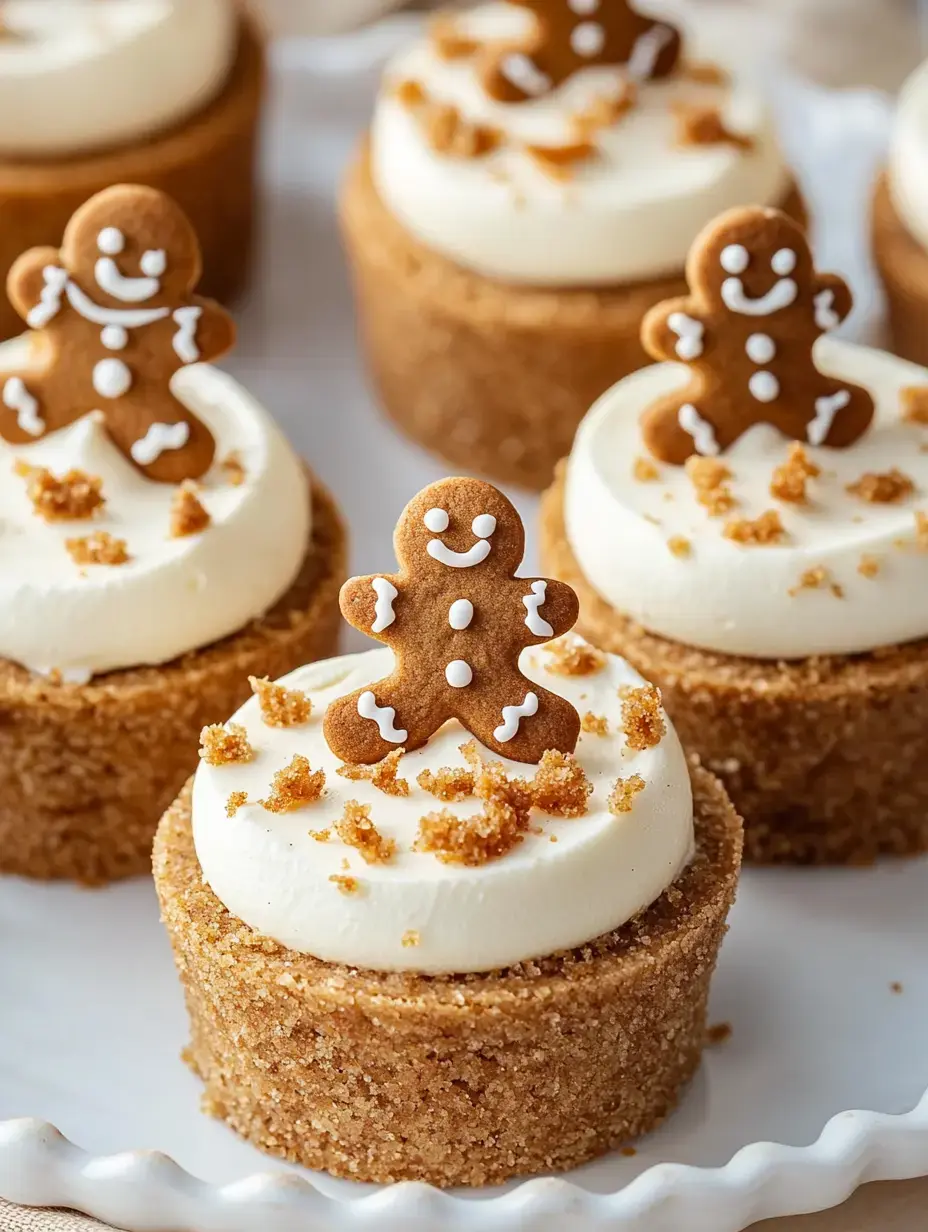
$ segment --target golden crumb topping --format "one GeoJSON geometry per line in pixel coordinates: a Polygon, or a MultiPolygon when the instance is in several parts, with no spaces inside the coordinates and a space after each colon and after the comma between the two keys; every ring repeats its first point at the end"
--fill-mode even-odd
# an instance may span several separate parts
{"type": "Polygon", "coordinates": [[[786,532],[779,515],[775,510],[767,510],[755,520],[741,519],[728,522],[723,529],[723,537],[746,546],[767,546],[782,543],[786,537],[786,532]]]}
{"type": "Polygon", "coordinates": [[[720,66],[710,62],[691,62],[683,65],[680,71],[683,77],[698,84],[713,86],[724,86],[730,84],[731,78],[727,71],[720,66]]]}
{"type": "Polygon", "coordinates": [[[474,775],[471,770],[453,767],[443,767],[435,772],[424,770],[417,777],[417,783],[425,791],[446,803],[464,800],[474,793],[474,775]]]}
{"type": "Polygon", "coordinates": [[[449,61],[467,58],[476,53],[480,46],[479,42],[463,34],[454,15],[450,13],[437,13],[429,24],[429,39],[433,50],[440,59],[449,61]]]}
{"type": "Polygon", "coordinates": [[[600,672],[606,666],[606,656],[596,648],[586,643],[563,638],[549,643],[546,648],[545,670],[551,674],[568,677],[584,677],[600,672]]]}
{"type": "Polygon", "coordinates": [[[916,544],[920,550],[928,550],[928,514],[921,511],[916,511],[915,516],[916,544]]]}
{"type": "Polygon", "coordinates": [[[807,502],[807,480],[821,476],[821,468],[810,459],[803,446],[797,441],[790,446],[786,461],[774,470],[770,486],[770,493],[775,498],[788,503],[803,504],[807,502]]]}
{"type": "Polygon", "coordinates": [[[369,805],[363,805],[352,799],[345,803],[342,817],[334,824],[335,832],[344,843],[358,851],[367,864],[386,864],[392,861],[396,848],[396,840],[384,838],[377,829],[370,817],[371,810],[369,805]]]}
{"type": "Polygon", "coordinates": [[[915,486],[911,478],[894,466],[889,471],[881,473],[867,472],[852,484],[848,485],[846,490],[851,494],[866,502],[883,504],[896,503],[914,494],[915,486]]]}
{"type": "Polygon", "coordinates": [[[593,788],[580,764],[574,755],[547,749],[542,758],[531,784],[532,799],[535,807],[548,814],[561,817],[579,817],[587,812],[588,800],[593,788]]]}
{"type": "Polygon", "coordinates": [[[226,815],[230,818],[235,816],[241,807],[247,803],[247,793],[243,791],[234,791],[228,797],[226,803],[226,815]]]}
{"type": "Polygon", "coordinates": [[[337,771],[340,776],[351,781],[370,781],[373,786],[385,794],[398,797],[404,797],[410,795],[410,790],[408,780],[398,777],[399,762],[405,753],[405,748],[397,748],[389,753],[379,762],[373,765],[361,765],[349,764],[340,766],[337,771]]]}
{"type": "Polygon", "coordinates": [[[609,811],[616,816],[629,813],[633,810],[635,797],[646,787],[645,781],[638,775],[634,775],[628,778],[618,778],[608,798],[609,811]]]}
{"type": "Polygon", "coordinates": [[[335,884],[340,893],[347,895],[353,895],[359,892],[360,886],[358,881],[355,877],[342,874],[333,874],[328,879],[331,883],[335,884]]]}
{"type": "Polygon", "coordinates": [[[609,729],[607,717],[596,715],[589,711],[582,716],[581,723],[581,729],[584,733],[593,734],[600,736],[604,736],[608,735],[609,729]]]}
{"type": "Polygon", "coordinates": [[[170,510],[170,538],[185,537],[201,533],[210,525],[211,517],[198,498],[198,487],[191,481],[184,481],[175,491],[170,510]]]}
{"type": "Polygon", "coordinates": [[[254,751],[249,742],[245,729],[236,723],[227,726],[213,725],[204,727],[201,731],[199,757],[210,766],[219,766],[227,764],[249,762],[254,757],[254,751]]]}
{"type": "Polygon", "coordinates": [[[660,471],[658,467],[651,459],[639,456],[634,461],[632,470],[633,478],[640,482],[651,482],[659,480],[660,476],[660,471]]]}
{"type": "Polygon", "coordinates": [[[865,578],[873,580],[879,573],[881,567],[878,558],[865,554],[861,556],[857,568],[857,572],[865,578]]]}
{"type": "Polygon", "coordinates": [[[258,698],[262,719],[267,726],[283,728],[301,725],[308,721],[312,713],[312,703],[305,693],[299,690],[287,688],[272,682],[267,678],[259,678],[249,675],[248,680],[253,692],[258,698]]]}
{"type": "Polygon", "coordinates": [[[647,684],[641,687],[622,690],[622,723],[628,747],[636,751],[642,751],[659,745],[666,732],[666,725],[662,711],[661,692],[653,685],[647,684]]]}
{"type": "Polygon", "coordinates": [[[618,95],[601,95],[595,98],[585,107],[571,116],[571,123],[578,138],[583,141],[588,141],[603,130],[613,127],[626,115],[635,109],[638,104],[638,89],[635,83],[629,81],[624,84],[623,92],[618,95]]]}
{"type": "Polygon", "coordinates": [[[222,460],[220,467],[228,483],[233,487],[241,486],[245,481],[247,473],[238,453],[234,450],[222,460]]]}
{"type": "Polygon", "coordinates": [[[596,147],[590,141],[579,141],[555,146],[526,145],[525,150],[528,155],[542,171],[550,177],[559,180],[567,180],[573,177],[574,168],[579,164],[590,161],[595,158],[598,152],[596,147]]]}
{"type": "Polygon", "coordinates": [[[789,595],[794,597],[806,590],[812,590],[829,589],[836,598],[844,598],[844,590],[838,583],[834,581],[828,569],[823,566],[817,566],[804,571],[801,575],[798,583],[788,591],[789,595]]]}
{"type": "Polygon", "coordinates": [[[31,466],[21,461],[14,465],[15,474],[27,480],[27,495],[33,506],[35,512],[47,522],[89,519],[106,504],[102,491],[103,482],[101,477],[89,475],[78,469],[70,469],[60,477],[45,468],[31,466]]]}
{"type": "Polygon", "coordinates": [[[733,146],[746,152],[752,151],[755,147],[755,141],[753,137],[735,132],[728,127],[718,106],[693,103],[677,103],[673,108],[677,123],[676,144],[681,147],[716,145],[724,144],[733,146]]]}
{"type": "Polygon", "coordinates": [[[714,517],[723,516],[731,511],[737,503],[726,481],[732,478],[732,473],[726,464],[718,459],[693,454],[685,463],[685,470],[695,490],[697,501],[714,517]]]}
{"type": "Polygon", "coordinates": [[[285,813],[295,811],[319,800],[322,796],[325,784],[325,775],[323,770],[312,771],[308,760],[304,755],[296,754],[289,765],[280,770],[273,776],[270,793],[267,799],[258,802],[267,811],[275,813],[285,813]]]}
{"type": "Polygon", "coordinates": [[[672,555],[680,559],[684,559],[689,558],[692,554],[692,544],[690,540],[683,536],[672,536],[667,542],[667,546],[672,555]]]}
{"type": "Polygon", "coordinates": [[[421,937],[418,930],[408,930],[402,935],[401,943],[404,948],[414,948],[419,946],[421,942],[421,937]]]}
{"type": "Polygon", "coordinates": [[[65,547],[75,564],[79,566],[97,565],[110,566],[117,566],[127,563],[130,559],[125,540],[119,539],[104,531],[98,531],[88,536],[66,539],[65,547]]]}
{"type": "Polygon", "coordinates": [[[424,87],[421,83],[413,79],[405,79],[397,83],[394,89],[394,95],[401,104],[411,109],[416,108],[425,103],[428,97],[424,87]]]}
{"type": "Polygon", "coordinates": [[[722,1022],[710,1025],[707,1030],[707,1044],[711,1047],[719,1046],[725,1043],[732,1037],[733,1029],[730,1023],[726,1022],[722,1022]]]}
{"type": "Polygon", "coordinates": [[[900,392],[900,399],[903,419],[907,422],[922,426],[928,426],[928,386],[912,386],[903,388],[900,392]]]}

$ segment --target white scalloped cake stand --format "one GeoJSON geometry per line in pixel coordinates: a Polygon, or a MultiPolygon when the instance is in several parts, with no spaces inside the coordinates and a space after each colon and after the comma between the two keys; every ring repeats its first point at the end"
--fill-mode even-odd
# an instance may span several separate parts
{"type": "MultiPolygon", "coordinates": [[[[712,1019],[732,1023],[732,1039],[712,1051],[678,1113],[631,1158],[611,1157],[561,1179],[541,1179],[478,1195],[443,1195],[419,1185],[378,1190],[289,1170],[265,1158],[198,1112],[199,1085],[177,1059],[187,1037],[182,999],[149,884],[126,884],[98,893],[0,879],[0,1123],[0,1197],[28,1204],[74,1206],[135,1232],[339,1232],[375,1228],[380,1232],[599,1232],[736,1232],[759,1219],[838,1205],[860,1182],[928,1174],[928,952],[928,861],[856,871],[750,873],[745,880],[714,988],[712,1019]],[[47,1122],[81,1145],[71,1146],[47,1122]]],[[[440,466],[397,438],[370,407],[356,362],[349,297],[332,214],[334,186],[369,109],[377,61],[396,36],[388,30],[314,48],[293,44],[279,48],[268,166],[265,271],[245,315],[236,371],[276,413],[352,515],[356,570],[369,573],[390,561],[391,526],[410,493],[441,475],[440,466]]],[[[853,274],[865,293],[856,336],[872,321],[874,299],[861,244],[863,191],[877,156],[886,111],[869,95],[830,100],[793,89],[789,94],[795,149],[811,176],[811,196],[834,208],[826,238],[827,264],[853,274]]],[[[518,500],[531,523],[534,502],[518,500]]]]}

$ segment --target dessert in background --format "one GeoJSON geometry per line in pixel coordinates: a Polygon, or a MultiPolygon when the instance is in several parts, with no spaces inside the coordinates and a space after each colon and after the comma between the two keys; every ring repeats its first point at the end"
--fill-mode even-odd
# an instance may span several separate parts
{"type": "Polygon", "coordinates": [[[594,406],[580,430],[568,463],[543,502],[542,554],[547,568],[577,589],[581,605],[580,629],[594,644],[626,658],[658,686],[685,745],[723,780],[745,821],[745,858],[759,862],[864,863],[882,854],[911,854],[928,849],[928,779],[925,732],[928,711],[928,372],[879,352],[822,337],[850,313],[852,295],[839,277],[816,274],[805,236],[784,214],[758,208],[731,212],[712,223],[695,243],[689,263],[690,296],[655,308],[643,325],[644,344],[660,363],[621,382],[594,406]]]}
{"type": "Polygon", "coordinates": [[[157,820],[195,765],[190,744],[217,707],[235,708],[248,693],[247,676],[275,675],[333,651],[338,633],[337,590],[346,570],[343,530],[332,500],[308,473],[264,408],[230,377],[209,365],[234,344],[234,323],[219,305],[196,295],[200,255],[192,225],[172,200],[151,188],[118,185],[89,200],[69,222],[61,249],[33,248],[13,264],[7,293],[31,331],[0,346],[0,778],[0,872],[98,882],[145,871],[157,820]]]}
{"type": "MultiPolygon", "coordinates": [[[[7,0],[0,9],[0,282],[20,252],[32,246],[57,243],[71,214],[90,196],[115,183],[144,183],[171,194],[188,213],[203,243],[204,291],[228,302],[244,285],[252,248],[257,131],[264,91],[264,52],[259,32],[236,0],[7,0]]],[[[9,304],[0,303],[0,339],[14,334],[21,327],[9,304]]]]}
{"type": "Polygon", "coordinates": [[[480,480],[446,479],[417,494],[396,527],[397,573],[350,580],[340,595],[345,619],[388,647],[305,667],[263,687],[226,724],[205,730],[199,770],[162,821],[155,847],[155,880],[192,1020],[189,1062],[206,1083],[205,1107],[264,1151],[361,1181],[423,1180],[439,1186],[494,1184],[514,1176],[568,1169],[653,1129],[673,1110],[703,1051],[708,990],[740,866],[741,825],[720,785],[706,770],[690,768],[656,691],[623,662],[567,632],[578,614],[576,596],[561,582],[515,577],[525,538],[517,512],[500,492],[480,480]]]}
{"type": "Polygon", "coordinates": [[[388,66],[369,135],[349,175],[342,198],[343,227],[356,288],[360,331],[374,386],[387,413],[414,439],[456,465],[531,487],[545,487],[590,403],[616,380],[648,362],[639,339],[640,319],[654,303],[685,291],[682,266],[696,232],[722,209],[758,201],[803,211],[762,100],[736,71],[707,63],[676,29],[641,14],[629,3],[569,5],[566,0],[522,0],[437,16],[423,36],[388,66]]]}

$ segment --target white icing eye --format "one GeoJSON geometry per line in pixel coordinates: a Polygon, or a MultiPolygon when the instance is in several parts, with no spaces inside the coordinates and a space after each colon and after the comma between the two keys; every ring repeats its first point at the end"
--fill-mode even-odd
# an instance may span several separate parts
{"type": "Polygon", "coordinates": [[[162,250],[149,250],[143,253],[140,264],[143,272],[146,276],[156,278],[161,276],[165,272],[166,266],[166,253],[162,250]]]}
{"type": "Polygon", "coordinates": [[[448,529],[449,521],[449,515],[445,510],[438,508],[433,508],[426,513],[423,520],[425,525],[428,530],[434,533],[441,533],[448,529]]]}
{"type": "Polygon", "coordinates": [[[581,16],[589,16],[599,11],[601,4],[601,0],[568,0],[568,7],[575,13],[581,16]]]}
{"type": "Polygon", "coordinates": [[[99,233],[97,242],[99,251],[106,255],[114,256],[123,252],[125,245],[125,238],[122,232],[116,227],[106,227],[99,233]]]}
{"type": "Polygon", "coordinates": [[[488,514],[479,515],[473,520],[472,527],[473,532],[479,539],[489,539],[494,533],[497,526],[497,519],[492,515],[488,514]]]}
{"type": "Polygon", "coordinates": [[[590,21],[578,24],[571,33],[570,41],[571,47],[577,55],[587,58],[591,58],[599,55],[605,46],[606,36],[603,26],[597,22],[590,21]]]}
{"type": "Polygon", "coordinates": [[[720,262],[723,270],[732,275],[740,275],[746,271],[750,263],[750,254],[743,245],[728,245],[721,253],[720,262]]]}
{"type": "Polygon", "coordinates": [[[795,271],[798,259],[796,253],[792,250],[784,248],[776,252],[772,258],[771,263],[772,270],[780,277],[786,277],[795,271]]]}
{"type": "Polygon", "coordinates": [[[770,363],[776,357],[776,345],[773,339],[767,335],[760,333],[750,335],[746,343],[746,352],[749,358],[755,363],[761,365],[770,363]]]}

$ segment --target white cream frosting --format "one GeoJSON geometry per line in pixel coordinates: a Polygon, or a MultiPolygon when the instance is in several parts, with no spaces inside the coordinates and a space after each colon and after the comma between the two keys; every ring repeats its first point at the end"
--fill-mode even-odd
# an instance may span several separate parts
{"type": "MultiPolygon", "coordinates": [[[[551,178],[521,148],[525,143],[553,146],[577,142],[570,117],[598,98],[621,92],[624,69],[592,68],[579,73],[548,97],[515,105],[496,102],[482,88],[475,60],[443,61],[424,37],[390,64],[376,109],[372,137],[373,175],[378,192],[393,214],[423,243],[480,274],[512,281],[548,285],[604,285],[656,278],[681,271],[694,236],[718,213],[740,204],[777,204],[787,192],[788,177],[763,101],[742,81],[726,87],[704,85],[682,77],[641,85],[639,105],[612,128],[597,135],[601,155],[577,167],[567,184],[551,178]],[[395,96],[395,83],[410,79],[422,84],[433,99],[456,105],[466,118],[500,128],[512,139],[486,157],[471,160],[444,156],[431,148],[412,110],[395,96]],[[677,149],[672,103],[721,101],[724,118],[734,131],[753,137],[757,147],[749,154],[728,144],[677,149]]],[[[532,15],[512,4],[490,4],[460,16],[461,32],[483,39],[508,38],[524,30],[532,15]]]]}
{"type": "Polygon", "coordinates": [[[194,113],[220,91],[234,62],[239,17],[233,0],[6,0],[1,9],[5,30],[0,35],[0,156],[48,157],[80,152],[142,139],[194,113]]]}
{"type": "MultiPolygon", "coordinates": [[[[324,741],[322,722],[328,703],[391,672],[393,652],[382,649],[303,667],[282,682],[310,695],[314,712],[306,725],[288,728],[266,727],[254,697],[231,720],[245,728],[256,755],[250,763],[199,767],[193,789],[193,832],[204,879],[230,911],[254,929],[291,948],[327,961],[374,969],[445,973],[488,970],[580,945],[622,924],[656,900],[686,866],[693,851],[693,806],[686,758],[670,725],[660,745],[637,753],[628,748],[622,730],[619,688],[643,683],[623,660],[610,656],[601,672],[583,677],[554,676],[544,668],[548,652],[543,647],[525,650],[519,664],[528,677],[609,721],[609,735],[582,734],[576,754],[594,788],[587,815],[567,820],[532,813],[539,829],[505,856],[477,867],[443,864],[433,854],[413,851],[421,816],[447,807],[463,818],[481,810],[475,797],[446,806],[415,784],[421,770],[466,765],[459,749],[470,737],[455,720],[446,724],[424,748],[401,758],[400,774],[411,786],[408,798],[387,796],[367,782],[348,781],[335,773],[340,763],[324,741]],[[326,775],[325,795],[319,802],[280,816],[249,802],[228,818],[225,804],[232,791],[245,791],[252,802],[265,797],[273,775],[299,752],[326,775]],[[338,820],[348,799],[371,805],[371,819],[385,837],[397,840],[397,851],[391,863],[370,865],[335,836],[323,843],[309,836],[338,820]],[[635,774],[646,781],[629,814],[612,815],[605,802],[617,778],[635,774]],[[358,892],[343,895],[329,877],[357,877],[358,892]],[[408,934],[418,934],[418,945],[402,944],[408,934]]],[[[505,761],[510,776],[531,776],[533,768],[505,761]]]]}
{"type": "MultiPolygon", "coordinates": [[[[216,439],[216,462],[200,483],[199,498],[212,519],[205,532],[180,538],[169,538],[170,509],[177,487],[147,480],[117,451],[94,413],[27,446],[0,445],[0,654],[41,674],[57,668],[67,680],[78,682],[114,669],[159,664],[231,634],[273,606],[294,580],[306,551],[310,525],[308,486],[303,466],[267,412],[229,376],[207,365],[192,365],[176,373],[171,390],[210,430],[216,439]],[[46,522],[32,509],[25,479],[13,473],[19,460],[61,476],[72,467],[102,478],[106,506],[91,519],[46,522]],[[65,540],[87,536],[101,530],[125,541],[131,559],[121,566],[77,566],[65,548],[65,540]],[[235,486],[221,463],[235,453],[246,471],[242,484],[235,486]]],[[[22,364],[29,346],[23,337],[0,346],[0,368],[22,364]]]]}
{"type": "Polygon", "coordinates": [[[586,578],[605,600],[652,632],[703,649],[766,659],[857,653],[928,636],[928,557],[917,545],[915,513],[928,508],[928,430],[903,420],[899,391],[908,386],[928,387],[928,371],[880,352],[824,337],[817,345],[816,358],[821,371],[867,388],[875,398],[877,412],[870,430],[850,449],[804,447],[823,475],[809,481],[807,506],[778,501],[769,492],[773,469],[785,460],[790,442],[765,424],[754,427],[720,458],[734,474],[728,484],[739,505],[725,517],[709,517],[683,468],[659,465],[659,480],[645,483],[633,476],[634,459],[648,456],[641,437],[639,415],[651,403],[689,380],[687,368],[668,363],[645,369],[619,383],[594,406],[580,428],[567,469],[565,515],[568,540],[586,578]],[[865,473],[884,473],[896,467],[915,482],[915,493],[896,504],[869,504],[845,490],[865,473]],[[755,518],[772,508],[779,513],[788,537],[782,545],[746,546],[722,537],[728,519],[755,518]],[[800,585],[803,574],[821,568],[827,570],[827,581],[818,588],[800,585]],[[678,536],[688,542],[691,554],[675,555],[667,545],[678,536]]]}
{"type": "Polygon", "coordinates": [[[928,250],[928,61],[909,78],[901,93],[891,133],[889,155],[889,182],[895,208],[911,234],[928,250]]]}

